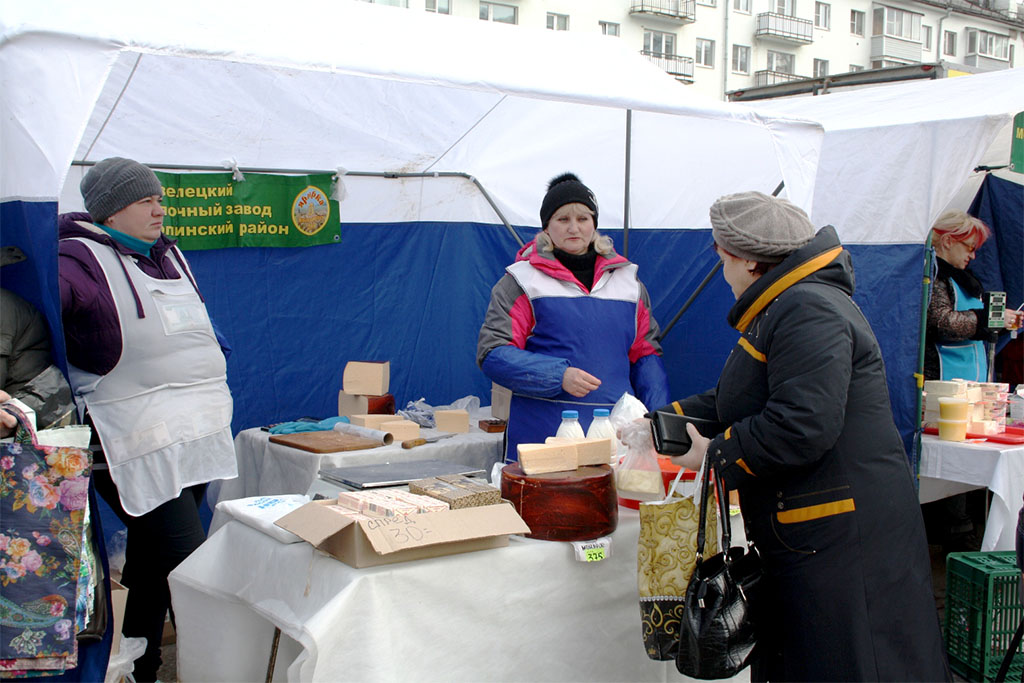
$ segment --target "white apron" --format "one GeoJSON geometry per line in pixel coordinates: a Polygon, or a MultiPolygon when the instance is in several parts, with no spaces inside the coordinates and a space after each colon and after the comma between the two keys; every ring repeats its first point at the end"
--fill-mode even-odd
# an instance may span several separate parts
{"type": "Polygon", "coordinates": [[[123,351],[117,364],[107,375],[92,374],[69,364],[69,375],[74,393],[88,409],[103,446],[112,479],[117,486],[122,506],[129,515],[139,516],[178,496],[185,487],[238,476],[231,432],[232,400],[226,381],[226,365],[205,306],[186,274],[191,275],[177,246],[172,247],[182,276],[176,280],[155,279],[142,271],[130,257],[87,239],[75,238],[90,249],[104,272],[119,315],[123,351]],[[146,315],[139,319],[134,296],[124,273],[128,272],[146,315]]]}

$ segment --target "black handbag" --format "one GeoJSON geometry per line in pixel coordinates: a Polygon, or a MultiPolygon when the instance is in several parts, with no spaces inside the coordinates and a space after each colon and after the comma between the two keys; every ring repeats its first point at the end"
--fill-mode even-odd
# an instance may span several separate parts
{"type": "Polygon", "coordinates": [[[691,439],[686,429],[687,423],[693,423],[701,434],[708,438],[712,438],[725,430],[725,425],[717,421],[662,411],[651,412],[651,426],[654,445],[657,452],[663,455],[683,455],[691,448],[691,439]]]}
{"type": "MultiPolygon", "coordinates": [[[[762,571],[760,559],[753,545],[731,547],[727,492],[720,477],[716,476],[715,481],[723,530],[721,552],[708,558],[703,558],[706,507],[702,506],[697,539],[697,558],[694,572],[686,590],[676,665],[679,672],[690,677],[704,680],[731,678],[753,661],[757,644],[754,620],[762,571]]],[[[705,500],[708,493],[711,465],[707,462],[701,484],[701,499],[705,500]]]]}

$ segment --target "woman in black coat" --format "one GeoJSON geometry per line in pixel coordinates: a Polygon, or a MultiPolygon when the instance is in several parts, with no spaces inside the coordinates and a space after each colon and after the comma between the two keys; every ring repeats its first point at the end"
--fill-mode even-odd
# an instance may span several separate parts
{"type": "Polygon", "coordinates": [[[662,408],[721,422],[730,427],[712,439],[704,439],[690,426],[693,448],[674,463],[696,470],[705,456],[729,488],[738,490],[747,532],[763,559],[765,574],[758,657],[752,668],[753,680],[818,681],[853,680],[937,681],[950,679],[932,592],[930,565],[921,514],[907,458],[892,418],[881,351],[867,321],[852,299],[853,275],[850,258],[830,225],[816,232],[804,212],[786,200],[751,192],[721,197],[711,208],[713,235],[725,276],[737,300],[727,319],[741,334],[714,389],[662,408]]]}

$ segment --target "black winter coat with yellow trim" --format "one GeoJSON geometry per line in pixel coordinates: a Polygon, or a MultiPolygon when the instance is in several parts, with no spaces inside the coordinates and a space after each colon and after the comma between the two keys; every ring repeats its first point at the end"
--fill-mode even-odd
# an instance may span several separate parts
{"type": "Polygon", "coordinates": [[[766,572],[765,601],[760,610],[761,654],[751,673],[755,680],[854,680],[949,681],[931,582],[930,566],[922,518],[908,461],[893,421],[880,348],[867,321],[852,299],[854,277],[850,258],[831,226],[821,229],[813,240],[760,278],[743,293],[729,313],[729,323],[742,334],[724,366],[716,389],[662,408],[718,421],[730,427],[710,442],[707,456],[730,488],[738,490],[747,531],[762,556],[766,572]]]}

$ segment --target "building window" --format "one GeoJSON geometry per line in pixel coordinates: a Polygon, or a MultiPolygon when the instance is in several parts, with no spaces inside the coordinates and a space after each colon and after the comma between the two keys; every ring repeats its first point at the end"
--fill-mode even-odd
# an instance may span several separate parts
{"type": "Polygon", "coordinates": [[[873,36],[881,35],[915,41],[920,41],[922,15],[888,7],[876,7],[873,11],[873,36]]]}
{"type": "Polygon", "coordinates": [[[922,38],[923,50],[932,50],[932,27],[930,26],[924,25],[920,28],[923,30],[921,34],[922,38]]]}
{"type": "Polygon", "coordinates": [[[620,34],[620,25],[617,23],[603,21],[599,21],[599,25],[602,35],[619,36],[620,34]]]}
{"type": "Polygon", "coordinates": [[[717,0],[696,0],[696,4],[713,7],[717,6],[717,0]]]}
{"type": "Polygon", "coordinates": [[[518,24],[517,7],[481,0],[479,7],[479,18],[482,20],[488,20],[496,22],[511,24],[518,24]]]}
{"type": "Polygon", "coordinates": [[[426,5],[425,10],[442,14],[451,14],[451,5],[450,0],[426,0],[426,5]]]}
{"type": "Polygon", "coordinates": [[[850,31],[852,35],[864,36],[865,12],[856,10],[851,10],[850,15],[850,31]]]}
{"type": "Polygon", "coordinates": [[[750,74],[750,46],[736,45],[734,43],[732,51],[732,71],[736,73],[745,74],[750,74]]]}
{"type": "Polygon", "coordinates": [[[795,55],[791,53],[786,53],[769,50],[767,52],[767,65],[768,71],[789,74],[795,74],[795,55]]]}
{"type": "Polygon", "coordinates": [[[785,16],[795,16],[795,0],[774,0],[775,13],[785,16]]]}
{"type": "Polygon", "coordinates": [[[861,65],[851,64],[849,66],[849,71],[852,72],[857,72],[864,71],[865,67],[861,65]]]}
{"type": "Polygon", "coordinates": [[[733,0],[733,9],[738,12],[749,14],[751,13],[751,0],[733,0]]]}
{"type": "Polygon", "coordinates": [[[829,63],[828,60],[819,59],[815,58],[813,61],[814,77],[821,78],[828,76],[829,71],[828,67],[829,63]]]}
{"type": "Polygon", "coordinates": [[[968,40],[967,55],[980,55],[1001,60],[1009,60],[1009,37],[975,29],[969,29],[967,34],[968,40]]]}
{"type": "Polygon", "coordinates": [[[944,31],[943,54],[947,56],[956,56],[956,34],[952,31],[944,31]]]}
{"type": "Polygon", "coordinates": [[[706,67],[714,67],[714,48],[715,44],[713,40],[698,38],[696,40],[696,53],[695,64],[706,67]]]}
{"type": "Polygon", "coordinates": [[[644,53],[654,56],[676,56],[675,47],[675,34],[649,30],[645,30],[644,35],[644,53]]]}
{"type": "Polygon", "coordinates": [[[551,30],[566,31],[569,29],[569,15],[550,13],[547,14],[547,23],[546,27],[551,30]]]}
{"type": "Polygon", "coordinates": [[[408,0],[363,0],[364,2],[368,2],[373,4],[377,4],[400,7],[407,8],[408,6],[408,0]]]}
{"type": "Polygon", "coordinates": [[[831,8],[830,4],[819,2],[815,2],[815,16],[814,23],[815,27],[827,30],[830,29],[830,16],[831,8]]]}

